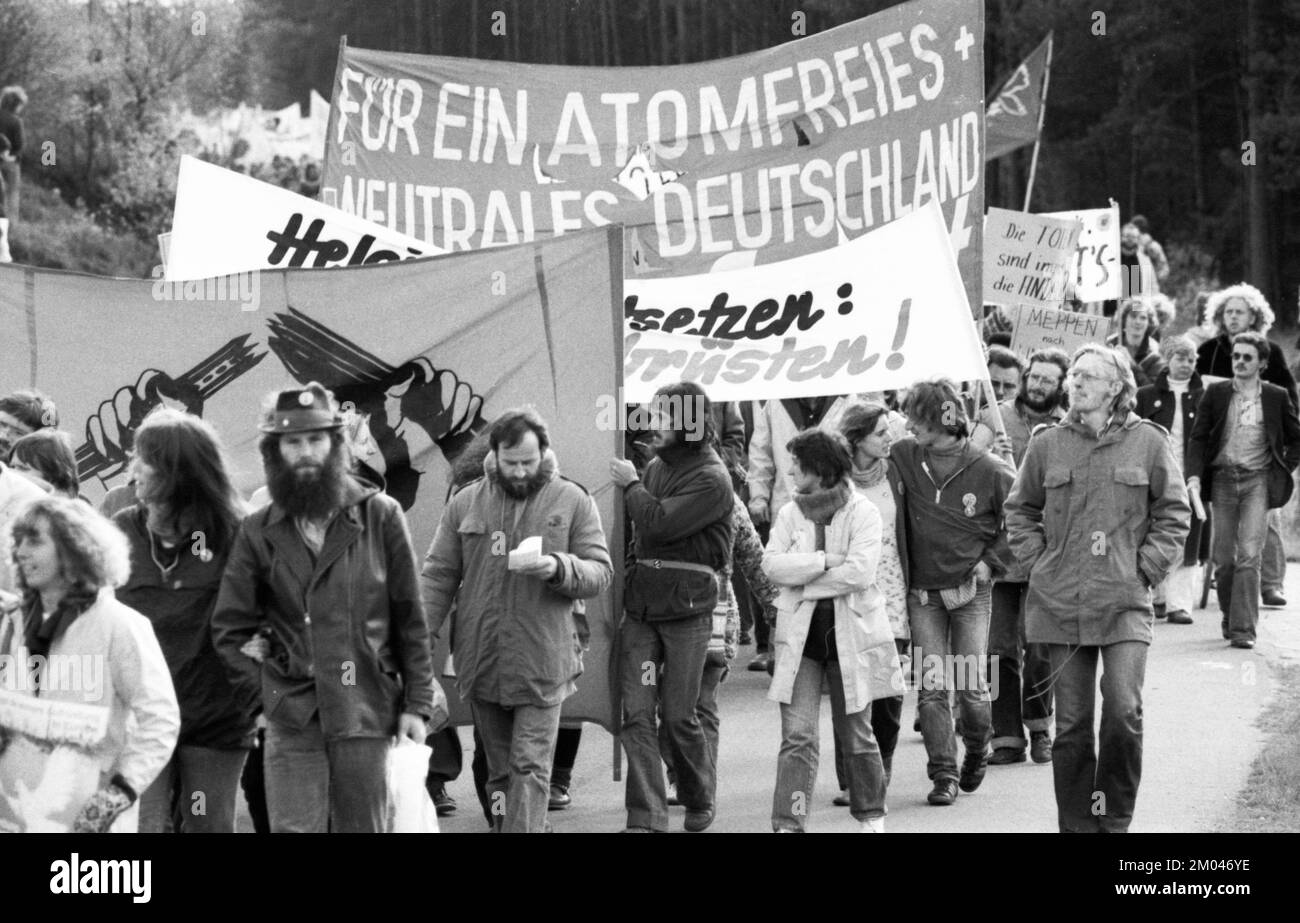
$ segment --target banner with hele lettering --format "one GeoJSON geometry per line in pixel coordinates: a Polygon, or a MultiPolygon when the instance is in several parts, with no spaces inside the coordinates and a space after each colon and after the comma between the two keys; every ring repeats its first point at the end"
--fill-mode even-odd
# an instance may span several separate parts
{"type": "Polygon", "coordinates": [[[735,58],[663,67],[596,68],[522,64],[342,48],[332,93],[322,200],[450,251],[539,238],[592,226],[625,224],[625,278],[704,274],[720,261],[728,269],[782,261],[827,248],[912,213],[931,200],[941,204],[971,304],[979,304],[983,199],[983,4],[978,0],[914,0],[815,35],[735,58]]]}
{"type": "MultiPolygon", "coordinates": [[[[260,408],[266,395],[316,379],[331,389],[357,425],[358,459],[384,478],[387,491],[405,510],[420,560],[431,544],[456,464],[501,411],[530,403],[547,421],[562,473],[585,486],[596,500],[612,552],[621,547],[621,496],[609,479],[609,460],[620,453],[623,434],[598,418],[602,400],[611,405],[621,380],[622,236],[611,227],[509,248],[323,271],[280,269],[252,273],[253,290],[224,292],[211,284],[118,279],[0,264],[0,394],[31,386],[53,396],[76,449],[82,492],[95,504],[114,486],[125,484],[133,431],[153,407],[166,403],[200,414],[219,430],[236,468],[236,484],[246,498],[265,480],[257,445],[260,408]],[[86,305],[94,305],[95,321],[87,324],[86,305]]],[[[616,728],[609,669],[616,597],[614,590],[586,603],[591,638],[578,693],[565,703],[565,717],[616,728]]],[[[445,663],[446,631],[437,664],[445,663]]],[[[443,682],[454,703],[454,682],[443,682]]],[[[468,709],[453,714],[468,721],[468,709]]]]}
{"type": "Polygon", "coordinates": [[[631,402],[646,402],[658,387],[680,379],[699,381],[712,399],[724,401],[811,396],[902,388],[935,374],[968,380],[985,375],[983,354],[938,205],[932,202],[921,210],[832,250],[747,270],[642,282],[625,280],[624,396],[631,402]]]}
{"type": "Polygon", "coordinates": [[[265,268],[311,268],[348,265],[367,265],[444,252],[437,247],[373,224],[296,193],[185,155],[179,169],[172,231],[168,239],[164,277],[167,281],[207,279],[265,268]]]}
{"type": "Polygon", "coordinates": [[[1077,298],[1085,303],[1119,298],[1121,293],[1120,228],[1118,204],[1108,208],[1048,213],[1042,213],[1043,217],[1079,220],[1082,224],[1082,231],[1077,246],[1075,282],[1077,298]]]}

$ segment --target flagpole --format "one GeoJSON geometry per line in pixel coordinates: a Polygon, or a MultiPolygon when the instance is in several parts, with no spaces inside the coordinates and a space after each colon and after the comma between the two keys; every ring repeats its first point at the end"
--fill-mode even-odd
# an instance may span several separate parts
{"type": "Polygon", "coordinates": [[[1037,134],[1034,145],[1023,211],[1028,212],[1034,181],[1045,116],[1053,46],[1054,33],[1049,32],[1047,54],[1041,100],[1037,134]]]}

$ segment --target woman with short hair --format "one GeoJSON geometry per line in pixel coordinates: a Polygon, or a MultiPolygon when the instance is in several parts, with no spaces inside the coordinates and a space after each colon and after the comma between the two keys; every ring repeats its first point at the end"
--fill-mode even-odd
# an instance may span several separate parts
{"type": "Polygon", "coordinates": [[[140,502],[117,513],[113,520],[130,540],[131,575],[117,596],[152,621],[180,702],[181,728],[176,753],[141,800],[141,832],[234,832],[238,782],[254,736],[254,714],[258,703],[240,697],[211,641],[210,624],[227,558],[244,511],[230,477],[219,438],[211,424],[183,411],[162,407],[151,413],[136,431],[132,469],[140,502]]]}
{"type": "Polygon", "coordinates": [[[849,478],[852,465],[843,436],[820,430],[807,430],[788,442],[795,494],[776,516],[763,560],[763,570],[779,588],[773,679],[768,697],[781,703],[782,735],[771,821],[775,832],[803,832],[811,805],[818,764],[820,698],[824,679],[829,683],[836,735],[841,742],[853,816],[864,832],[884,832],[886,774],[871,724],[871,702],[903,693],[902,677],[883,595],[875,584],[882,546],[882,518],[872,502],[855,491],[849,478]]]}
{"type": "MultiPolygon", "coordinates": [[[[51,727],[43,746],[16,734],[0,740],[0,749],[24,747],[68,754],[76,746],[96,763],[85,779],[67,768],[56,781],[59,796],[38,799],[25,817],[27,830],[90,832],[135,832],[137,823],[137,799],[167,762],[176,742],[181,720],[165,659],[147,619],[114,597],[113,588],[125,582],[129,567],[128,545],[121,532],[86,503],[51,495],[28,504],[10,526],[8,537],[21,598],[0,593],[0,686],[26,694],[88,720],[98,708],[104,724],[88,747],[82,739],[57,747],[57,732],[51,727]],[[53,668],[53,664],[101,664],[80,672],[80,682],[68,682],[68,670],[53,668]],[[60,803],[70,806],[60,814],[60,803]]],[[[15,791],[21,781],[0,778],[0,790],[15,791]]],[[[8,765],[19,762],[14,753],[8,765]]]]}

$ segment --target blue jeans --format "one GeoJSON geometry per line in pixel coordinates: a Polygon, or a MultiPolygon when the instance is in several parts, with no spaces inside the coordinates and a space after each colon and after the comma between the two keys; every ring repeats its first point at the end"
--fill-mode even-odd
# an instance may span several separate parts
{"type": "MultiPolygon", "coordinates": [[[[711,759],[715,768],[714,779],[714,789],[711,793],[710,803],[716,803],[716,772],[720,735],[720,713],[717,700],[718,687],[728,674],[729,668],[725,662],[716,662],[710,657],[704,667],[696,710],[698,719],[707,741],[711,759]]],[[[658,735],[660,750],[667,768],[668,781],[675,786],[676,776],[673,767],[672,740],[665,723],[660,722],[658,735]]]]}
{"type": "Polygon", "coordinates": [[[834,734],[842,749],[841,755],[847,780],[852,816],[859,821],[886,816],[884,766],[871,726],[872,707],[850,714],[845,713],[843,678],[838,660],[819,661],[803,657],[794,680],[791,703],[781,705],[782,740],[779,752],[772,813],[772,829],[803,832],[812,803],[819,760],[819,723],[822,684],[825,677],[830,688],[834,734]]]}
{"type": "Polygon", "coordinates": [[[546,832],[551,770],[559,729],[561,705],[543,707],[524,705],[508,708],[489,702],[474,700],[471,704],[475,726],[482,743],[487,762],[488,777],[486,787],[489,809],[497,829],[507,833],[546,832]]]}
{"type": "Polygon", "coordinates": [[[1043,644],[1025,642],[1025,605],[1028,583],[998,582],[993,585],[988,648],[991,659],[989,669],[997,671],[997,693],[991,704],[993,735],[992,748],[1007,748],[1023,752],[1027,746],[1025,731],[1049,731],[1052,723],[1052,695],[1050,687],[1050,667],[1043,644]]]}
{"type": "Polygon", "coordinates": [[[662,757],[672,758],[680,802],[689,810],[712,810],[716,779],[715,765],[697,710],[707,650],[712,631],[712,613],[662,621],[643,621],[624,616],[619,643],[623,706],[622,742],[629,762],[625,797],[629,826],[666,831],[668,818],[662,757]],[[672,744],[670,754],[661,754],[656,721],[662,720],[672,744]]]}
{"type": "Polygon", "coordinates": [[[349,833],[360,832],[385,832],[387,825],[387,760],[390,738],[348,738],[325,741],[317,716],[307,726],[300,731],[269,719],[266,734],[265,768],[267,797],[271,832],[349,833]]]}
{"type": "Polygon", "coordinates": [[[1286,554],[1282,534],[1281,508],[1269,510],[1267,536],[1264,547],[1261,568],[1261,590],[1283,593],[1286,568],[1286,554]]]}
{"type": "Polygon", "coordinates": [[[1212,500],[1215,520],[1213,546],[1216,587],[1225,631],[1232,640],[1255,640],[1258,618],[1262,555],[1268,526],[1267,471],[1247,472],[1234,468],[1216,468],[1213,475],[1212,500]]]}
{"type": "Polygon", "coordinates": [[[1060,832],[1126,832],[1131,822],[1141,775],[1143,724],[1141,694],[1149,645],[1139,641],[1125,641],[1103,646],[1047,645],[1054,681],[1057,734],[1053,749],[1053,771],[1060,832]],[[1102,665],[1102,708],[1099,743],[1094,744],[1096,673],[1099,657],[1102,665]]]}
{"type": "Polygon", "coordinates": [[[177,819],[182,833],[236,833],[236,807],[239,782],[249,750],[245,749],[219,749],[180,744],[171,759],[140,799],[139,833],[173,832],[177,819]]]}
{"type": "Polygon", "coordinates": [[[938,591],[928,591],[924,604],[917,589],[908,592],[908,605],[913,647],[913,664],[918,676],[918,710],[922,733],[928,756],[927,773],[930,779],[958,778],[956,738],[948,690],[956,689],[962,735],[967,753],[986,753],[992,734],[991,702],[988,688],[986,655],[989,630],[992,583],[980,583],[971,601],[950,611],[945,606],[938,591]]]}

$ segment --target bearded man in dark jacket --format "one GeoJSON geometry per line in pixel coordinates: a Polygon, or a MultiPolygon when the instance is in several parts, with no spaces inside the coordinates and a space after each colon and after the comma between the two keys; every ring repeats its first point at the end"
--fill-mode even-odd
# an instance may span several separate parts
{"type": "Polygon", "coordinates": [[[652,458],[640,479],[633,463],[618,458],[610,463],[614,484],[625,489],[626,512],[633,529],[633,560],[628,562],[620,643],[623,707],[623,741],[629,761],[626,801],[629,831],[667,831],[666,790],[656,727],[656,706],[672,743],[671,754],[680,801],[686,808],[685,830],[698,833],[714,820],[715,767],[696,710],[721,574],[726,569],[733,540],[733,488],[726,467],[712,447],[712,406],[700,385],[684,382],[660,388],[651,404],[652,458]]]}

